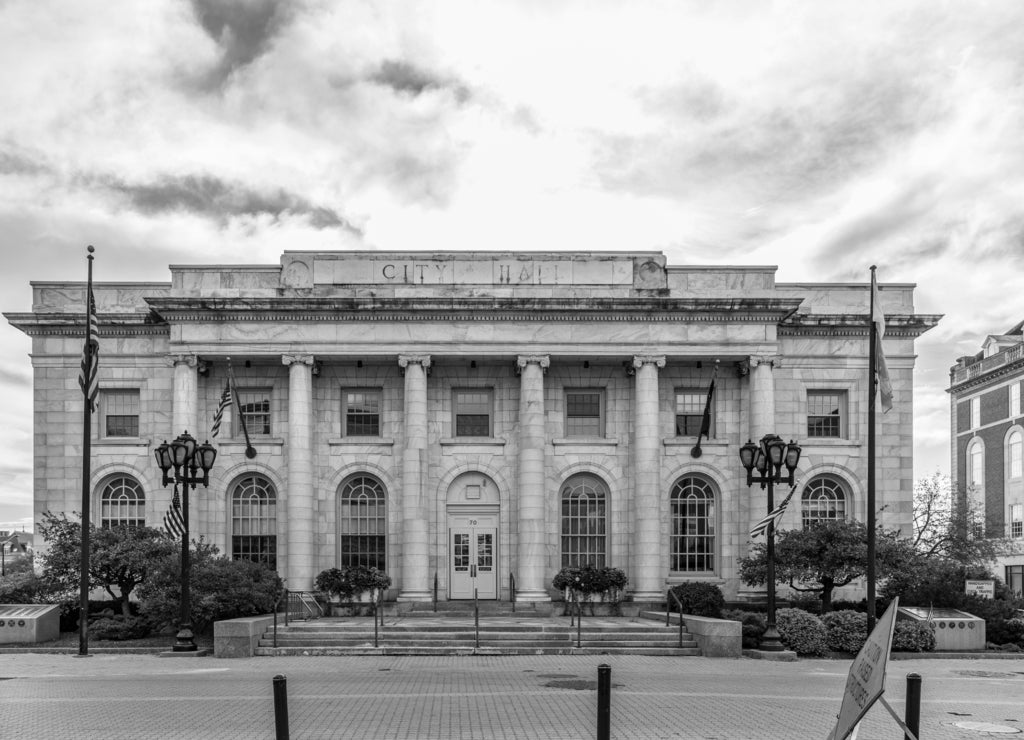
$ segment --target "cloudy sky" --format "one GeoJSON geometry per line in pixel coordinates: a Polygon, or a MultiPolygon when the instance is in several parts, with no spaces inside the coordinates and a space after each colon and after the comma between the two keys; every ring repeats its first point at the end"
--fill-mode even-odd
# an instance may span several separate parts
{"type": "MultiPolygon", "coordinates": [[[[778,281],[867,281],[869,264],[878,264],[881,282],[917,282],[917,311],[946,315],[920,342],[915,401],[916,475],[948,470],[948,369],[957,356],[977,351],[983,338],[1024,320],[1024,4],[1018,0],[843,2],[528,0],[458,2],[281,0],[0,0],[0,310],[28,311],[31,280],[85,279],[84,245],[97,245],[97,280],[169,280],[169,263],[277,263],[284,249],[395,249],[662,250],[673,264],[776,264],[778,281]]],[[[0,529],[31,522],[31,375],[28,338],[0,321],[0,529]]]]}

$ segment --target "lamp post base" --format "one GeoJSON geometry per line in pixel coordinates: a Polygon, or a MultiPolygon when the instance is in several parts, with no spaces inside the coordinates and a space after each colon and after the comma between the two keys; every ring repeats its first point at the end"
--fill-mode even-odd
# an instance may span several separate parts
{"type": "Polygon", "coordinates": [[[194,635],[191,629],[191,625],[187,624],[182,626],[176,636],[176,641],[172,648],[172,652],[180,653],[181,652],[195,652],[198,648],[194,640],[194,635]]]}
{"type": "Polygon", "coordinates": [[[760,641],[758,649],[767,652],[780,652],[786,650],[781,640],[781,637],[774,625],[772,625],[767,628],[760,641]]]}

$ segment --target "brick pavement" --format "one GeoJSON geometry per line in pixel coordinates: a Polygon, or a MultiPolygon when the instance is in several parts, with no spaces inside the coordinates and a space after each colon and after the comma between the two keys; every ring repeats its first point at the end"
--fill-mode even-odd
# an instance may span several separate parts
{"type": "MultiPolygon", "coordinates": [[[[154,656],[100,655],[82,659],[66,655],[0,655],[0,727],[5,738],[275,738],[271,678],[277,673],[287,675],[291,738],[394,738],[593,738],[596,730],[596,667],[603,662],[612,666],[611,728],[613,738],[698,738],[704,740],[764,740],[826,737],[838,708],[850,661],[806,660],[790,663],[721,659],[626,656],[462,656],[414,657],[362,656],[333,658],[163,659],[154,656]]],[[[900,715],[907,672],[923,675],[922,740],[959,740],[994,736],[955,726],[958,721],[988,722],[1003,727],[1024,728],[1024,661],[930,659],[889,663],[886,697],[900,715]]],[[[884,708],[876,704],[864,721],[860,739],[902,737],[884,708]]]]}

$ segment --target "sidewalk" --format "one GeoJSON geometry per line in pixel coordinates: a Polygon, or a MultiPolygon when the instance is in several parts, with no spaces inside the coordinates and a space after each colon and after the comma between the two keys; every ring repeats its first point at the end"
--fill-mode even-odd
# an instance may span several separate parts
{"type": "MultiPolygon", "coordinates": [[[[0,715],[5,736],[23,738],[274,738],[273,676],[286,675],[291,738],[591,738],[595,737],[597,666],[611,665],[611,737],[644,739],[785,740],[826,737],[838,712],[850,660],[816,660],[780,663],[753,660],[624,656],[568,656],[269,658],[226,660],[207,658],[168,660],[153,656],[105,655],[83,658],[61,655],[0,655],[0,715]]],[[[923,740],[959,740],[992,736],[962,725],[971,722],[1014,730],[1024,729],[1024,662],[932,658],[889,663],[886,698],[901,716],[907,673],[923,676],[922,733],[923,740]]],[[[864,719],[860,738],[898,738],[903,735],[883,707],[877,704],[864,719]]]]}

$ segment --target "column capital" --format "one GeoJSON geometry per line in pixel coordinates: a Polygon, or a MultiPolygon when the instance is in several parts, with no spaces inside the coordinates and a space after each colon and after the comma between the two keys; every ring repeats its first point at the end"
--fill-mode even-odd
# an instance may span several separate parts
{"type": "Polygon", "coordinates": [[[544,373],[550,367],[550,355],[531,354],[529,355],[518,355],[516,361],[516,372],[519,373],[529,364],[537,364],[544,373]]]}
{"type": "Polygon", "coordinates": [[[666,363],[666,357],[663,355],[634,355],[632,359],[632,364],[633,368],[638,369],[647,364],[652,364],[659,368],[664,368],[666,363]]]}
{"type": "Polygon", "coordinates": [[[428,354],[404,354],[398,356],[398,363],[401,368],[406,368],[411,364],[420,364],[424,369],[428,369],[431,365],[431,356],[428,354]]]}
{"type": "Polygon", "coordinates": [[[771,369],[780,366],[780,357],[777,355],[750,355],[746,361],[751,369],[762,365],[768,366],[771,369]]]}
{"type": "Polygon", "coordinates": [[[311,354],[284,354],[282,357],[282,363],[286,366],[290,366],[294,364],[300,364],[307,365],[311,367],[314,365],[314,356],[311,354]]]}
{"type": "Polygon", "coordinates": [[[197,355],[184,353],[180,354],[171,354],[165,355],[164,359],[167,366],[172,367],[182,364],[186,364],[190,367],[198,367],[199,359],[197,355]]]}

